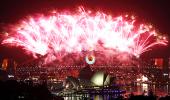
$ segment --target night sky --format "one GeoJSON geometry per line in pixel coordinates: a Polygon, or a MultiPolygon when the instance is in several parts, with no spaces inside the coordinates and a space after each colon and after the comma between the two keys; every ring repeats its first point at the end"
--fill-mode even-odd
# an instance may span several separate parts
{"type": "MultiPolygon", "coordinates": [[[[37,13],[43,13],[51,10],[52,9],[60,9],[58,10],[69,9],[74,10],[79,6],[81,5],[93,11],[98,11],[98,10],[113,14],[113,15],[130,14],[137,16],[137,19],[143,22],[151,23],[159,32],[170,36],[170,5],[169,0],[0,0],[0,34],[4,31],[2,27],[4,27],[9,24],[13,24],[29,15],[37,13]]],[[[0,58],[9,57],[11,57],[19,59],[23,57],[24,60],[23,54],[21,49],[15,48],[13,49],[0,46],[0,58]]],[[[158,48],[154,51],[145,54],[145,56],[155,56],[160,57],[169,56],[170,46],[166,47],[168,48],[158,48]]]]}

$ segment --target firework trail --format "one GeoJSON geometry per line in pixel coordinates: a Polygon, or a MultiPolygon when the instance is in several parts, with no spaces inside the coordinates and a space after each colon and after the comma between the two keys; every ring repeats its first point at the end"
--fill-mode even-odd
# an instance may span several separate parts
{"type": "Polygon", "coordinates": [[[96,12],[98,13],[92,14],[91,12],[80,9],[77,13],[71,14],[73,13],[57,13],[57,12],[50,14],[47,16],[41,15],[34,17],[30,17],[27,19],[23,20],[16,25],[10,28],[9,36],[3,40],[2,44],[6,45],[22,47],[27,53],[32,54],[36,57],[38,57],[37,55],[46,56],[47,54],[46,59],[48,59],[48,62],[53,62],[51,61],[62,59],[63,56],[71,53],[75,53],[79,54],[84,51],[97,51],[102,52],[106,54],[106,56],[114,55],[116,53],[120,53],[120,54],[125,52],[129,54],[129,55],[133,55],[137,57],[143,53],[150,50],[157,45],[167,45],[166,37],[158,38],[156,31],[152,27],[151,25],[139,24],[135,24],[136,21],[135,18],[127,15],[125,16],[112,17],[111,15],[107,15],[101,12],[96,12]]]}

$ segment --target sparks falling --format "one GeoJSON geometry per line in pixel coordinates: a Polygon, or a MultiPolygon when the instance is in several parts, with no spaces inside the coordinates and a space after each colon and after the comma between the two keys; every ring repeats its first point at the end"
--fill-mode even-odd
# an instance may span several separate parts
{"type": "Polygon", "coordinates": [[[151,25],[139,24],[135,24],[136,21],[134,17],[132,16],[129,17],[128,15],[124,16],[113,17],[110,15],[105,14],[101,12],[97,12],[96,14],[93,14],[89,11],[85,11],[81,9],[76,14],[68,13],[57,13],[57,12],[50,14],[47,16],[43,15],[31,17],[27,19],[22,20],[19,24],[15,25],[10,29],[9,33],[11,33],[7,38],[3,40],[2,44],[6,45],[22,47],[27,53],[32,54],[36,57],[39,57],[36,55],[40,55],[44,56],[47,55],[48,61],[52,61],[58,59],[62,59],[62,56],[71,53],[79,53],[83,51],[97,51],[107,53],[107,55],[113,55],[116,53],[123,53],[125,52],[131,55],[138,57],[143,53],[150,50],[157,45],[167,45],[166,37],[158,38],[156,31],[152,27],[151,25]]]}

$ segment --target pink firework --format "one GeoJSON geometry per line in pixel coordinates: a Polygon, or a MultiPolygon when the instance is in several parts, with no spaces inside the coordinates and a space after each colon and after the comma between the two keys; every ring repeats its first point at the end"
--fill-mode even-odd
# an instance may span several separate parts
{"type": "Polygon", "coordinates": [[[107,15],[101,12],[98,12],[95,14],[81,10],[75,14],[69,13],[53,13],[47,16],[42,15],[34,17],[31,17],[27,19],[22,21],[18,24],[14,26],[10,29],[9,33],[12,33],[7,38],[3,40],[2,44],[13,46],[18,46],[23,48],[27,53],[32,54],[37,58],[37,54],[44,56],[51,62],[57,59],[62,59],[63,56],[69,53],[75,53],[79,54],[83,51],[97,51],[105,53],[107,57],[108,56],[113,55],[119,53],[124,53],[124,52],[137,57],[141,54],[149,50],[156,45],[167,45],[167,41],[164,37],[159,39],[156,32],[151,25],[147,25],[141,24],[136,25],[135,22],[136,21],[134,17],[128,17],[128,15],[124,16],[112,17],[111,15],[107,15]]]}

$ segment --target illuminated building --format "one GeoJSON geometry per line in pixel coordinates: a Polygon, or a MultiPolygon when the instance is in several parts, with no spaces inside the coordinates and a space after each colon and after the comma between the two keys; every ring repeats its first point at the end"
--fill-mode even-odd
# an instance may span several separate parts
{"type": "Polygon", "coordinates": [[[101,86],[105,86],[110,85],[110,75],[108,75],[101,71],[97,72],[96,72],[91,79],[91,81],[95,84],[93,85],[101,86]]]}
{"type": "Polygon", "coordinates": [[[163,68],[163,58],[155,58],[155,64],[154,65],[161,69],[163,68]]]}
{"type": "Polygon", "coordinates": [[[7,70],[8,63],[8,59],[3,59],[2,61],[2,65],[1,65],[3,70],[7,70]]]}
{"type": "Polygon", "coordinates": [[[15,60],[11,59],[8,59],[6,58],[2,60],[2,65],[1,66],[2,70],[4,70],[9,74],[7,75],[12,75],[12,77],[14,77],[16,72],[16,68],[17,64],[15,60]]]}

